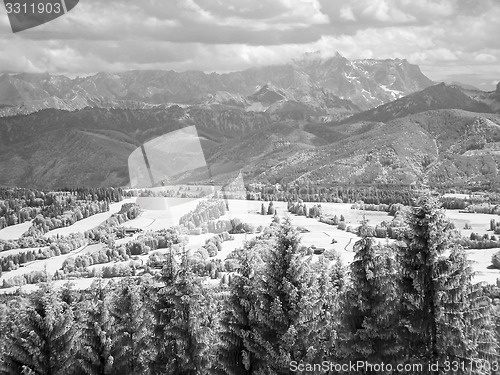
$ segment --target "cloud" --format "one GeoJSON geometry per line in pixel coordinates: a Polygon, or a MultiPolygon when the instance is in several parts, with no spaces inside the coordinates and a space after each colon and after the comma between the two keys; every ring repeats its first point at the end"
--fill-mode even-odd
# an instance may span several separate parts
{"type": "Polygon", "coordinates": [[[479,54],[474,57],[474,59],[475,61],[488,63],[493,63],[497,61],[497,58],[494,56],[490,54],[482,53],[479,54]]]}
{"type": "Polygon", "coordinates": [[[345,6],[340,9],[340,17],[348,21],[355,21],[356,19],[356,17],[354,15],[352,8],[349,6],[345,6]]]}
{"type": "Polygon", "coordinates": [[[114,0],[84,0],[66,16],[36,28],[15,35],[11,33],[4,8],[0,5],[0,72],[16,70],[22,71],[85,74],[101,71],[119,71],[131,69],[173,69],[181,71],[191,69],[220,72],[244,69],[252,66],[285,63],[305,52],[320,50],[323,55],[331,57],[337,50],[349,58],[405,58],[414,63],[418,63],[431,79],[440,80],[453,74],[466,76],[472,71],[479,73],[478,79],[488,84],[498,76],[500,56],[498,37],[500,33],[500,2],[496,0],[362,0],[278,0],[264,2],[251,0],[114,0]]]}
{"type": "Polygon", "coordinates": [[[456,61],[459,59],[456,52],[454,52],[446,48],[436,48],[414,53],[409,56],[409,59],[413,62],[417,64],[427,63],[431,61],[435,62],[439,61],[443,62],[456,61]]]}
{"type": "Polygon", "coordinates": [[[366,15],[378,21],[385,22],[403,23],[407,23],[415,20],[416,18],[413,16],[404,12],[403,10],[399,9],[392,3],[388,0],[372,0],[366,4],[366,6],[362,12],[363,15],[366,15]]]}

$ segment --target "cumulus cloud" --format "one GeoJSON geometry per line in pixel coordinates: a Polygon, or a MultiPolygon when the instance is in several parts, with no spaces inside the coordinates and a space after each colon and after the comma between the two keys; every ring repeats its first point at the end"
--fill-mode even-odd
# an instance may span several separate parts
{"type": "Polygon", "coordinates": [[[340,9],[340,17],[348,21],[355,21],[356,19],[356,17],[354,15],[352,8],[349,6],[345,6],[340,9]]]}
{"type": "Polygon", "coordinates": [[[415,20],[416,18],[410,14],[407,13],[395,6],[388,0],[373,0],[367,3],[365,8],[362,12],[363,15],[366,15],[378,21],[385,22],[403,23],[407,23],[415,20]]]}
{"type": "Polygon", "coordinates": [[[492,63],[493,63],[497,61],[497,59],[494,55],[490,54],[483,53],[479,53],[479,54],[475,56],[474,60],[479,62],[492,63]]]}

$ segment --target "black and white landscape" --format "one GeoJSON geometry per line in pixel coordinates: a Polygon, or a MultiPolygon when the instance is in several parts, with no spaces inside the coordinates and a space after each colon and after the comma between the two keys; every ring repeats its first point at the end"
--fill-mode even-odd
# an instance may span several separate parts
{"type": "Polygon", "coordinates": [[[12,33],[7,16],[0,12],[0,192],[0,374],[51,375],[360,374],[499,374],[500,370],[500,48],[498,44],[500,7],[495,1],[296,0],[257,2],[237,0],[145,2],[90,0],[72,3],[71,12],[35,28],[12,33]]]}

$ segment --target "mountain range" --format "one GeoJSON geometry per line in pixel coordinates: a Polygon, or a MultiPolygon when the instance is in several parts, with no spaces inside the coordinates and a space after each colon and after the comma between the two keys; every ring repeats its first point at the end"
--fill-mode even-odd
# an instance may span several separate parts
{"type": "MultiPolygon", "coordinates": [[[[216,182],[227,182],[241,171],[246,181],[255,181],[308,184],[438,184],[450,186],[500,183],[500,83],[494,92],[485,92],[460,84],[436,84],[422,74],[418,67],[403,60],[348,60],[339,55],[325,60],[316,54],[310,54],[284,65],[254,68],[245,71],[225,74],[195,72],[135,71],[116,74],[101,73],[88,77],[71,79],[63,76],[21,74],[0,76],[0,185],[33,187],[51,189],[73,186],[127,186],[129,181],[127,160],[132,151],[149,140],[185,126],[196,125],[205,157],[216,182]]],[[[195,171],[176,182],[202,181],[195,171]]]]}
{"type": "Polygon", "coordinates": [[[105,73],[71,79],[61,75],[39,74],[4,74],[0,76],[0,115],[29,114],[41,109],[52,108],[66,110],[82,109],[86,107],[103,108],[146,109],[165,104],[196,105],[236,105],[252,111],[280,110],[284,102],[287,107],[309,108],[312,113],[325,116],[345,112],[349,114],[377,106],[430,86],[434,83],[423,75],[419,68],[405,60],[349,60],[338,54],[326,59],[317,54],[307,54],[287,64],[261,67],[230,73],[222,74],[191,71],[178,73],[173,71],[129,71],[115,74],[105,73]]]}

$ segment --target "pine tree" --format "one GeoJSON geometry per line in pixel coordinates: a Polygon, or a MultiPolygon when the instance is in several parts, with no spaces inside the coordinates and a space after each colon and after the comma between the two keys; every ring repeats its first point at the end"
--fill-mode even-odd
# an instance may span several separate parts
{"type": "Polygon", "coordinates": [[[152,363],[151,369],[153,374],[194,375],[207,372],[213,360],[213,343],[211,337],[214,324],[212,320],[215,314],[213,300],[208,289],[203,287],[200,278],[191,271],[187,261],[187,255],[184,253],[182,265],[179,270],[171,277],[170,282],[158,291],[156,324],[155,331],[156,358],[152,363]]]}
{"type": "Polygon", "coordinates": [[[5,345],[7,352],[3,354],[3,362],[0,362],[0,374],[63,375],[70,374],[74,364],[74,358],[78,348],[78,331],[71,306],[62,301],[60,291],[54,290],[50,284],[41,285],[39,290],[28,297],[27,304],[13,314],[12,318],[15,322],[5,345]]]}
{"type": "Polygon", "coordinates": [[[472,285],[471,280],[473,274],[464,250],[459,246],[454,246],[451,250],[449,256],[441,258],[438,263],[439,273],[446,276],[441,278],[443,292],[440,299],[441,309],[438,325],[438,343],[441,355],[447,360],[464,363],[467,369],[472,369],[472,374],[481,374],[481,367],[492,363],[498,359],[496,338],[495,340],[490,300],[486,297],[480,284],[472,285]]]}
{"type": "Polygon", "coordinates": [[[374,364],[383,363],[395,363],[398,358],[399,345],[397,333],[394,324],[398,316],[397,292],[395,283],[396,275],[395,261],[389,254],[388,249],[374,246],[372,237],[365,237],[354,244],[356,254],[353,262],[350,266],[351,284],[345,294],[343,302],[343,315],[342,320],[344,329],[342,341],[342,347],[343,357],[353,361],[367,361],[374,364]]]}
{"type": "Polygon", "coordinates": [[[256,374],[289,374],[290,360],[300,360],[305,351],[298,333],[302,329],[301,325],[303,309],[307,304],[307,287],[310,283],[309,262],[299,252],[299,242],[298,233],[292,226],[290,220],[286,219],[280,226],[277,235],[275,244],[266,254],[265,267],[258,290],[256,307],[252,317],[252,339],[254,344],[248,348],[257,360],[256,374]]]}
{"type": "Polygon", "coordinates": [[[233,375],[241,375],[252,374],[256,364],[256,359],[253,353],[247,349],[249,337],[251,330],[251,316],[255,303],[255,274],[258,273],[258,258],[255,241],[246,243],[243,249],[236,252],[235,257],[239,261],[240,265],[238,272],[232,276],[228,297],[225,304],[224,311],[221,318],[220,343],[218,350],[218,373],[233,375]]]}
{"type": "Polygon", "coordinates": [[[114,363],[113,352],[115,345],[115,341],[113,336],[114,322],[110,314],[111,302],[110,288],[103,285],[103,279],[98,279],[90,288],[90,298],[82,303],[86,313],[84,320],[82,336],[82,346],[79,354],[78,363],[86,375],[104,375],[113,374],[114,370],[114,363]]]}
{"type": "Polygon", "coordinates": [[[267,214],[270,215],[274,215],[275,212],[274,205],[272,201],[271,200],[268,206],[267,214]]]}
{"type": "MultiPolygon", "coordinates": [[[[153,360],[150,363],[150,369],[152,374],[161,374],[166,362],[168,361],[168,356],[167,345],[165,345],[166,337],[165,326],[169,324],[172,318],[170,313],[173,305],[169,298],[164,298],[165,289],[157,289],[152,287],[153,290],[151,291],[154,315],[153,332],[153,345],[155,349],[153,360]]],[[[169,286],[174,283],[178,276],[179,266],[173,254],[172,249],[169,251],[165,264],[162,269],[161,280],[164,285],[169,286]]]]}
{"type": "Polygon", "coordinates": [[[500,359],[500,355],[499,340],[496,334],[494,306],[493,308],[490,298],[486,296],[483,286],[479,284],[474,284],[470,290],[468,298],[470,302],[469,310],[466,316],[469,323],[469,327],[473,327],[472,340],[475,351],[471,359],[481,362],[484,367],[495,362],[499,363],[500,359]]]}
{"type": "Polygon", "coordinates": [[[307,363],[321,363],[326,360],[338,362],[340,358],[338,348],[338,334],[340,326],[340,300],[345,284],[345,269],[337,253],[331,258],[322,255],[311,269],[311,281],[306,287],[306,292],[300,304],[301,308],[298,336],[301,342],[301,352],[295,354],[294,360],[301,359],[307,363]]]}
{"type": "Polygon", "coordinates": [[[139,280],[139,282],[131,278],[126,278],[121,281],[115,291],[113,298],[111,310],[111,315],[114,321],[113,335],[115,336],[116,343],[113,348],[114,368],[114,374],[129,374],[140,375],[148,373],[149,363],[151,359],[152,345],[151,338],[153,322],[153,318],[151,308],[148,303],[149,301],[146,297],[146,291],[149,286],[145,281],[139,280]]]}
{"type": "Polygon", "coordinates": [[[417,203],[407,218],[410,230],[405,235],[406,246],[402,247],[398,255],[400,270],[399,282],[401,298],[400,315],[400,337],[404,340],[407,359],[433,363],[449,360],[458,360],[466,362],[476,358],[486,359],[490,356],[494,356],[496,344],[488,332],[489,322],[488,309],[481,308],[481,297],[471,284],[471,273],[464,251],[453,237],[452,227],[447,220],[438,200],[429,196],[424,196],[417,203]]]}
{"type": "Polygon", "coordinates": [[[266,210],[263,202],[261,205],[261,215],[266,215],[266,210]]]}
{"type": "Polygon", "coordinates": [[[439,360],[438,337],[439,292],[437,262],[440,256],[447,250],[449,242],[449,226],[443,212],[439,210],[439,202],[432,197],[423,197],[412,210],[407,219],[409,229],[406,234],[405,241],[407,245],[401,248],[399,254],[399,262],[401,270],[400,280],[401,302],[401,337],[406,343],[407,356],[412,360],[435,363],[439,360]]]}

